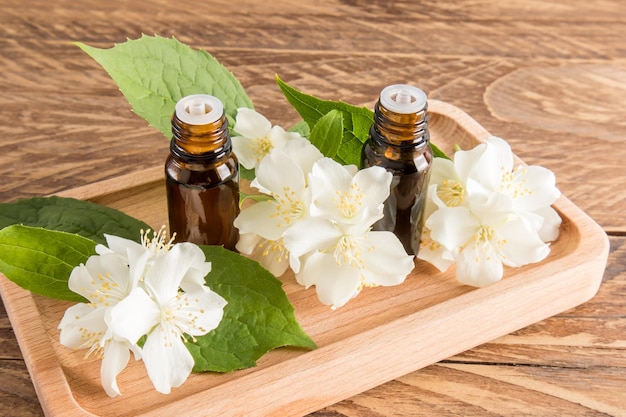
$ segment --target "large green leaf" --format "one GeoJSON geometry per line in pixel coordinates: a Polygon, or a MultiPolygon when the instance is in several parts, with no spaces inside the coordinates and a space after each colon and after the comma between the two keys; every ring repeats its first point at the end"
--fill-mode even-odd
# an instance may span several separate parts
{"type": "Polygon", "coordinates": [[[54,197],[38,197],[16,201],[11,203],[0,203],[0,229],[15,224],[22,224],[27,226],[38,227],[81,235],[98,243],[105,243],[104,234],[110,234],[136,241],[140,240],[140,230],[150,228],[147,224],[114,209],[86,201],[52,196],[54,197]]]}
{"type": "Polygon", "coordinates": [[[209,94],[218,98],[223,102],[230,127],[234,126],[235,117],[238,107],[253,108],[252,102],[235,76],[206,51],[193,49],[175,39],[144,35],[140,39],[126,41],[109,49],[101,49],[78,43],[79,47],[94,59],[108,72],[128,101],[135,112],[153,126],[162,132],[167,138],[171,138],[171,116],[174,111],[176,102],[187,95],[196,94],[209,94]]]}
{"type": "Polygon", "coordinates": [[[71,272],[74,267],[87,261],[90,256],[95,254],[96,242],[75,234],[17,225],[13,225],[0,230],[0,271],[8,278],[25,289],[34,293],[57,299],[73,301],[85,301],[82,296],[71,291],[68,287],[68,280],[71,272]]]}
{"type": "Polygon", "coordinates": [[[195,360],[194,371],[216,371],[223,372],[255,366],[257,359],[274,348],[289,346],[311,349],[317,346],[304,332],[295,318],[294,309],[281,287],[281,282],[255,262],[217,246],[202,246],[208,261],[212,261],[212,270],[206,278],[207,285],[229,302],[224,311],[224,317],[218,328],[206,335],[197,338],[197,342],[187,345],[195,360]]]}

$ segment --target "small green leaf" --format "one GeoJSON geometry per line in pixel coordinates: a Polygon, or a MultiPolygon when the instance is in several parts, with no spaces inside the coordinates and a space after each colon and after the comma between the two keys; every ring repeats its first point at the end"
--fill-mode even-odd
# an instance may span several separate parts
{"type": "Polygon", "coordinates": [[[266,201],[274,199],[270,196],[265,194],[249,194],[242,191],[240,191],[239,194],[239,206],[241,207],[243,204],[245,200],[249,199],[256,202],[266,201]]]}
{"type": "Polygon", "coordinates": [[[15,224],[22,224],[27,226],[43,228],[77,234],[99,243],[105,243],[104,234],[110,234],[136,241],[140,241],[140,230],[150,228],[147,224],[131,217],[117,210],[90,202],[68,198],[54,197],[38,197],[16,201],[11,203],[0,203],[0,229],[15,224]]]}
{"type": "Polygon", "coordinates": [[[303,93],[285,83],[277,75],[276,82],[289,102],[310,126],[315,126],[319,119],[332,110],[336,110],[342,113],[343,119],[343,136],[341,145],[333,159],[342,164],[361,166],[361,152],[363,145],[369,137],[369,130],[374,120],[372,111],[364,107],[358,107],[342,102],[323,100],[303,93]]]}
{"type": "Polygon", "coordinates": [[[295,132],[299,133],[302,137],[309,138],[311,131],[310,127],[308,123],[304,121],[300,121],[289,129],[290,132],[295,132]]]}
{"type": "Polygon", "coordinates": [[[430,141],[430,145],[433,152],[433,156],[435,157],[444,158],[450,160],[452,159],[446,155],[443,151],[431,142],[430,141]]]}
{"type": "Polygon", "coordinates": [[[0,230],[0,271],[9,279],[25,289],[37,294],[52,298],[73,301],[85,301],[82,296],[71,291],[68,287],[68,281],[70,274],[74,267],[87,261],[90,256],[95,254],[96,243],[89,239],[74,234],[18,225],[13,225],[0,230]]]}
{"type": "Polygon", "coordinates": [[[326,156],[334,159],[341,144],[343,133],[343,114],[338,110],[332,110],[320,118],[311,130],[310,141],[314,145],[326,156]]]}
{"type": "Polygon", "coordinates": [[[255,176],[255,169],[248,169],[243,166],[244,165],[239,165],[239,170],[240,178],[243,179],[250,181],[254,180],[255,176]]]}
{"type": "Polygon", "coordinates": [[[101,49],[88,46],[82,43],[75,44],[95,60],[108,72],[130,104],[134,112],[145,119],[149,124],[162,132],[167,138],[171,137],[171,117],[175,109],[176,102],[187,95],[196,94],[207,94],[215,96],[223,102],[230,127],[234,126],[237,109],[241,107],[253,108],[252,102],[235,76],[205,50],[195,50],[173,38],[169,39],[157,36],[152,37],[144,35],[139,39],[126,41],[109,49],[101,49]]]}
{"type": "Polygon", "coordinates": [[[225,372],[254,366],[260,357],[274,348],[289,346],[311,349],[316,348],[315,342],[302,330],[295,317],[294,309],[282,289],[281,282],[257,263],[237,254],[216,246],[202,246],[208,261],[212,261],[212,270],[206,278],[207,285],[229,302],[224,311],[224,317],[218,328],[204,336],[198,337],[196,343],[189,343],[188,347],[195,360],[194,372],[211,371],[225,372]]]}

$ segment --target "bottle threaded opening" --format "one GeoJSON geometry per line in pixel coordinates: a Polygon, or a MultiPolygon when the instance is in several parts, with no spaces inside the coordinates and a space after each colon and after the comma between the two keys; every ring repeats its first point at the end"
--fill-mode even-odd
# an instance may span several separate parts
{"type": "Polygon", "coordinates": [[[213,96],[205,94],[195,94],[184,97],[177,102],[175,109],[176,117],[183,122],[192,125],[204,125],[213,123],[219,119],[224,112],[224,107],[221,101],[217,98],[213,96]]]}
{"type": "Polygon", "coordinates": [[[427,95],[420,89],[411,85],[401,84],[396,84],[385,87],[380,94],[380,102],[385,108],[396,113],[405,114],[417,113],[425,108],[427,101],[427,95]]]}

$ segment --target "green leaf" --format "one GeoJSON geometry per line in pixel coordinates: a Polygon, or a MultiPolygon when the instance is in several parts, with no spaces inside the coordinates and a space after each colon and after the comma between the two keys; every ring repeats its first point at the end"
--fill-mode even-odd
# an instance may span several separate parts
{"type": "Polygon", "coordinates": [[[342,164],[347,165],[351,164],[361,167],[361,152],[363,145],[369,137],[369,130],[374,121],[373,112],[365,107],[358,107],[342,102],[324,100],[303,93],[285,83],[277,75],[276,82],[289,102],[310,126],[315,126],[319,119],[331,111],[336,110],[342,113],[343,119],[343,132],[341,145],[333,159],[342,164]]]}
{"type": "Polygon", "coordinates": [[[254,180],[255,176],[255,170],[254,168],[250,169],[245,168],[243,165],[239,165],[239,170],[240,178],[243,179],[250,181],[254,180]]]}
{"type": "Polygon", "coordinates": [[[136,241],[140,241],[140,230],[150,228],[147,224],[114,209],[86,201],[52,196],[54,197],[38,197],[16,201],[11,203],[0,203],[0,229],[15,224],[22,224],[27,226],[43,228],[77,234],[99,243],[105,243],[104,234],[110,234],[136,241]]]}
{"type": "Polygon", "coordinates": [[[450,160],[452,159],[446,155],[443,151],[431,142],[430,141],[430,145],[433,152],[433,156],[435,157],[444,158],[450,160]]]}
{"type": "Polygon", "coordinates": [[[189,343],[188,347],[195,360],[194,372],[211,371],[225,372],[254,366],[260,357],[274,348],[289,346],[311,349],[316,348],[315,342],[302,330],[295,317],[294,309],[281,287],[281,282],[257,263],[237,254],[216,246],[202,246],[208,261],[212,261],[212,270],[206,278],[207,285],[229,302],[224,311],[224,317],[218,328],[204,336],[198,337],[196,343],[189,343]]]}
{"type": "Polygon", "coordinates": [[[265,194],[257,194],[259,193],[252,194],[246,193],[240,190],[239,195],[239,205],[241,208],[244,202],[244,201],[249,199],[256,202],[267,201],[271,200],[274,198],[270,196],[265,194]]]}
{"type": "Polygon", "coordinates": [[[239,107],[253,108],[252,102],[235,76],[205,50],[195,50],[173,38],[143,35],[140,39],[126,41],[109,49],[100,49],[80,43],[75,44],[94,59],[108,72],[130,104],[134,112],[145,119],[149,124],[162,132],[167,138],[171,137],[171,117],[175,109],[176,102],[187,95],[196,94],[209,94],[218,98],[223,102],[230,127],[234,126],[236,113],[239,107]]]}
{"type": "Polygon", "coordinates": [[[13,225],[0,230],[0,271],[9,279],[25,289],[37,294],[57,299],[73,301],[85,301],[82,296],[71,291],[68,287],[68,281],[70,274],[74,267],[87,261],[90,256],[95,254],[96,243],[89,239],[74,234],[18,225],[13,225]]]}
{"type": "Polygon", "coordinates": [[[342,142],[343,130],[343,114],[338,110],[332,110],[319,119],[311,131],[310,138],[311,143],[317,147],[324,155],[330,158],[335,158],[342,142]]]}
{"type": "Polygon", "coordinates": [[[309,137],[311,133],[311,129],[308,123],[303,120],[299,122],[293,126],[288,130],[291,132],[295,132],[299,133],[302,137],[309,138],[309,137]]]}

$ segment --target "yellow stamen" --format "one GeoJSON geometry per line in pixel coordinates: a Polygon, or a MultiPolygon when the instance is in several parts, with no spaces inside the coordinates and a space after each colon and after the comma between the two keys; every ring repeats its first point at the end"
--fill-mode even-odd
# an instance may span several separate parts
{"type": "Polygon", "coordinates": [[[357,183],[352,183],[349,190],[345,191],[341,191],[337,190],[334,199],[335,204],[339,212],[346,218],[353,218],[358,214],[363,204],[364,196],[360,187],[357,183]]]}
{"type": "Polygon", "coordinates": [[[260,138],[250,140],[248,143],[257,159],[257,162],[260,162],[273,148],[273,144],[271,140],[270,133],[260,138]]]}
{"type": "Polygon", "coordinates": [[[273,219],[277,219],[276,227],[280,228],[291,225],[295,221],[303,217],[306,211],[304,203],[299,199],[295,191],[288,186],[284,186],[281,194],[274,194],[271,196],[275,199],[274,203],[276,211],[269,217],[273,219]]]}
{"type": "Polygon", "coordinates": [[[141,236],[141,244],[145,247],[149,249],[156,255],[161,254],[167,252],[172,248],[176,233],[174,233],[170,239],[166,241],[167,237],[166,227],[163,225],[157,233],[157,231],[153,231],[152,237],[149,236],[151,229],[144,231],[143,228],[140,232],[141,236]]]}
{"type": "Polygon", "coordinates": [[[456,207],[462,205],[464,197],[464,188],[462,184],[454,180],[446,179],[437,187],[437,196],[449,207],[456,207]]]}

